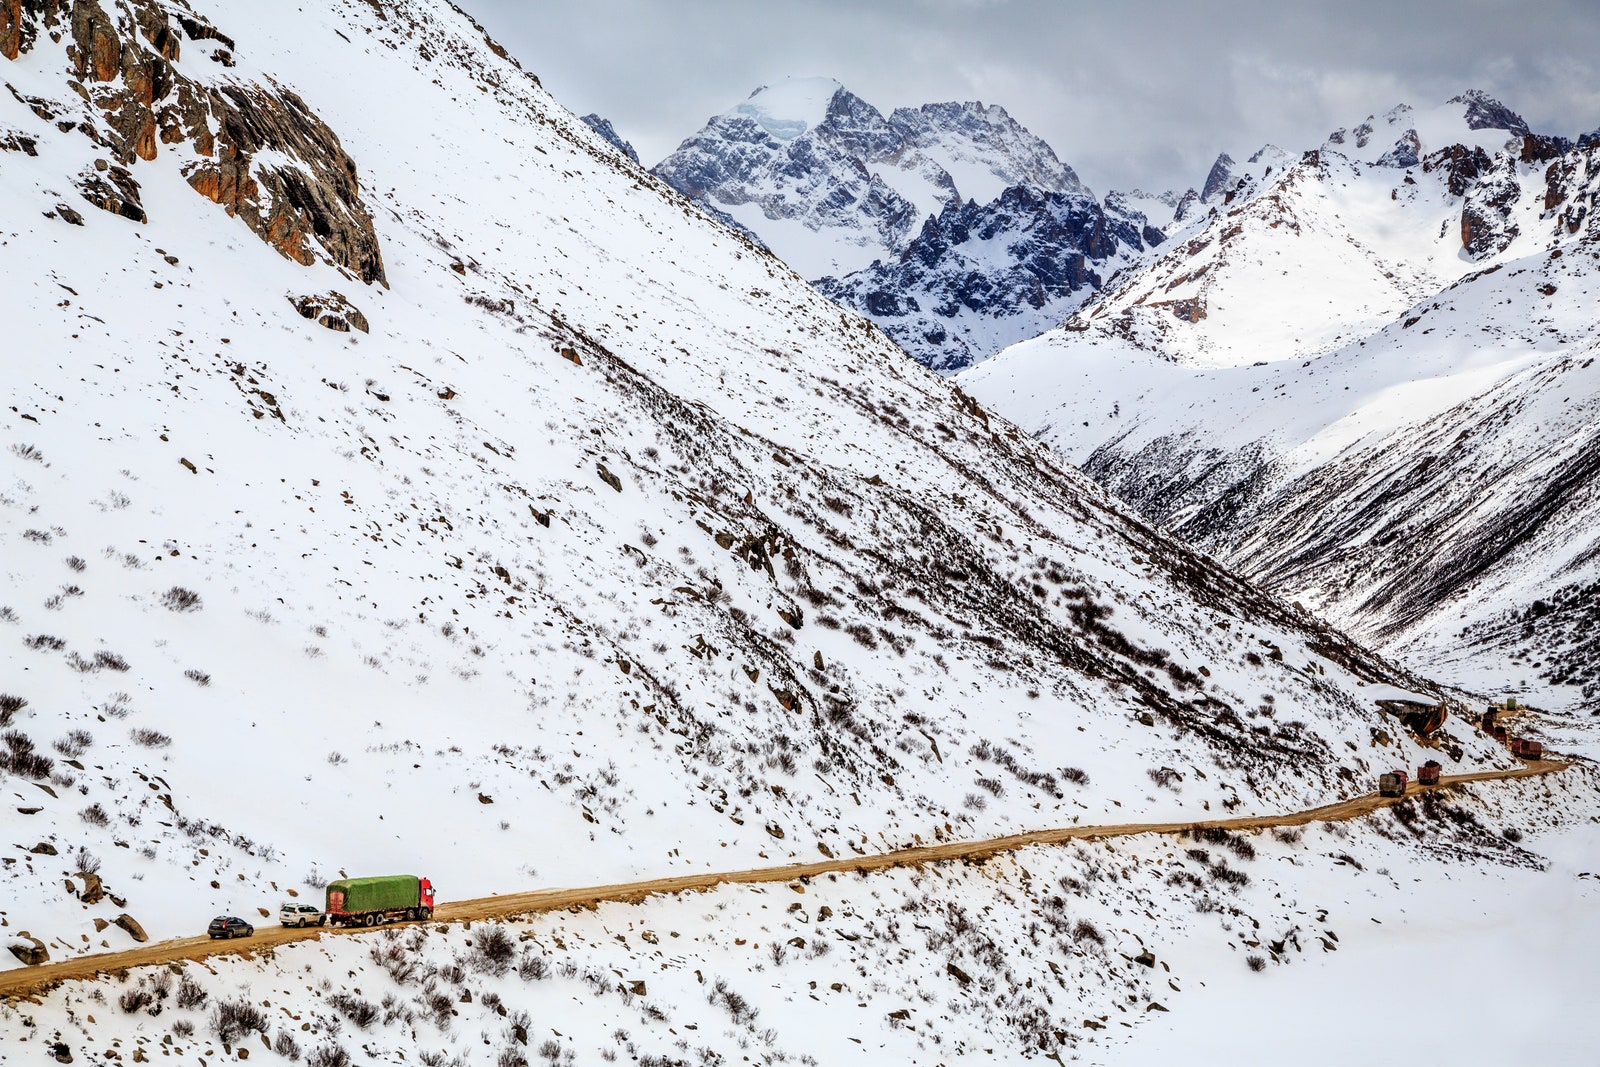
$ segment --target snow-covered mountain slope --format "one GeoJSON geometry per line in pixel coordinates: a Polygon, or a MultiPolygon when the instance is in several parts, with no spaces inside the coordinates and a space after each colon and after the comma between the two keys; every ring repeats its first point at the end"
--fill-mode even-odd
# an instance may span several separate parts
{"type": "Polygon", "coordinates": [[[1600,332],[1594,309],[1600,282],[1594,201],[1600,178],[1598,146],[1516,133],[1521,121],[1479,93],[1450,104],[1456,125],[1396,108],[1388,125],[1425,154],[1414,167],[1397,163],[1369,130],[1364,163],[1325,146],[1286,168],[1263,161],[1229,177],[1235,198],[1059,330],[967,375],[963,387],[1040,435],[1141,511],[1287,596],[1313,605],[1341,624],[1421,663],[1450,660],[1457,680],[1482,687],[1551,681],[1580,686],[1552,699],[1595,701],[1600,670],[1575,591],[1595,579],[1592,412],[1600,397],[1592,367],[1600,332]],[[1533,622],[1561,597],[1566,627],[1533,622]]]}
{"type": "Polygon", "coordinates": [[[887,117],[831,79],[793,79],[757,90],[748,100],[710,122],[653,169],[674,188],[772,250],[836,301],[871,318],[920,362],[944,373],[958,370],[1060,322],[1122,264],[1163,237],[1131,203],[1112,210],[1102,206],[1052,150],[997,106],[951,102],[896,109],[887,117]]]}
{"type": "Polygon", "coordinates": [[[1375,697],[1423,685],[1145,525],[1046,450],[904,357],[870,322],[842,313],[778,261],[717,227],[566,112],[462,15],[438,0],[277,8],[234,1],[56,4],[24,3],[16,58],[4,61],[3,226],[9,403],[0,413],[0,653],[6,661],[4,915],[61,955],[125,937],[97,926],[124,908],[157,937],[191,931],[217,910],[250,914],[322,875],[420,869],[451,899],[541,883],[572,884],[851,851],[1084,818],[1296,806],[1367,789],[1377,768],[1440,754],[1452,766],[1509,762],[1473,730],[1424,750],[1375,707],[1375,697]],[[93,906],[61,890],[95,858],[108,896],[93,906]],[[165,121],[185,90],[214,109],[170,136],[165,121]],[[130,152],[117,131],[144,108],[161,134],[130,152]],[[337,169],[291,150],[312,132],[342,153],[337,169]],[[278,118],[252,140],[217,100],[278,118]],[[104,198],[102,177],[138,194],[142,221],[104,198]],[[1162,767],[1193,778],[1181,794],[1150,787],[1162,767]],[[232,177],[222,207],[204,176],[223,163],[232,177]],[[381,86],[383,108],[348,89],[381,86]]]}

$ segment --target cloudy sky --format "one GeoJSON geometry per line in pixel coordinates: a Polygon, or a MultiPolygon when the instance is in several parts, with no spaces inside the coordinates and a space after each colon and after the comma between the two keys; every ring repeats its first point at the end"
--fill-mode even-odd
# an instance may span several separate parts
{"type": "Polygon", "coordinates": [[[1242,157],[1268,141],[1295,151],[1317,145],[1329,132],[1404,101],[1420,107],[1438,104],[1468,87],[1484,88],[1523,115],[1535,129],[1574,134],[1600,127],[1600,0],[1348,0],[1315,4],[1227,0],[1211,3],[1134,0],[1092,4],[1066,0],[621,0],[459,0],[575,113],[602,113],[653,165],[713,114],[727,110],[760,85],[794,75],[831,75],[879,109],[954,99],[997,103],[1050,143],[1093,189],[1198,185],[1219,150],[1242,157]]]}

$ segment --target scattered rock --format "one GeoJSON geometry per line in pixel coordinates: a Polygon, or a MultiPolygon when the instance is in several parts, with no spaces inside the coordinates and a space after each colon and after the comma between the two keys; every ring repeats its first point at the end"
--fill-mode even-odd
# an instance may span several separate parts
{"type": "Polygon", "coordinates": [[[492,796],[481,793],[477,793],[478,803],[487,805],[495,803],[492,796]]]}
{"type": "Polygon", "coordinates": [[[144,943],[148,941],[148,936],[140,923],[125,912],[112,921],[116,925],[123,929],[137,942],[144,943]]]}
{"type": "Polygon", "coordinates": [[[1146,949],[1133,958],[1134,962],[1138,963],[1148,968],[1154,968],[1156,963],[1156,959],[1152,952],[1146,949]]]}
{"type": "Polygon", "coordinates": [[[55,847],[47,842],[40,842],[27,851],[35,855],[56,856],[59,854],[55,847]]]}
{"type": "Polygon", "coordinates": [[[969,985],[973,979],[961,968],[954,963],[947,963],[946,972],[963,986],[969,985]]]}
{"type": "Polygon", "coordinates": [[[622,484],[619,478],[608,469],[604,463],[597,463],[597,472],[602,481],[618,492],[622,492],[622,484]]]}

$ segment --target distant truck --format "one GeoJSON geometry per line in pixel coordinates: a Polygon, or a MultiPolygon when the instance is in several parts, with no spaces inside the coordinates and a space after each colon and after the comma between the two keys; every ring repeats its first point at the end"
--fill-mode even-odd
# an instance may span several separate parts
{"type": "Polygon", "coordinates": [[[426,920],[432,917],[435,903],[434,887],[429,879],[409,875],[341,879],[326,886],[326,916],[333,925],[369,927],[386,922],[426,920]]]}
{"type": "Polygon", "coordinates": [[[1401,797],[1405,795],[1408,778],[1408,773],[1404,770],[1397,770],[1392,772],[1379,775],[1379,795],[1383,797],[1401,797]]]}
{"type": "Polygon", "coordinates": [[[1422,766],[1418,768],[1417,777],[1418,784],[1424,786],[1438,786],[1441,776],[1442,766],[1438,761],[1428,760],[1422,766]]]}

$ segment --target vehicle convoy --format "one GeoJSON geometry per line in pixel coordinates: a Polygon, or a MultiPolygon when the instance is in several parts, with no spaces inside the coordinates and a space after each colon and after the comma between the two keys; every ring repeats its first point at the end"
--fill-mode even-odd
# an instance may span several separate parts
{"type": "Polygon", "coordinates": [[[211,921],[208,927],[208,935],[213,940],[226,938],[247,937],[252,936],[254,932],[254,926],[245,920],[236,916],[218,916],[211,921]]]}
{"type": "Polygon", "coordinates": [[[1399,797],[1404,796],[1408,779],[1408,772],[1404,770],[1396,770],[1379,776],[1379,795],[1385,797],[1399,797]]]}
{"type": "Polygon", "coordinates": [[[313,905],[304,903],[285,902],[281,905],[279,915],[281,924],[286,927],[322,926],[326,920],[325,914],[313,905]]]}
{"type": "Polygon", "coordinates": [[[335,925],[350,926],[372,926],[385,922],[427,920],[433,915],[435,896],[430,879],[410,875],[340,879],[326,886],[326,918],[335,925]]]}

